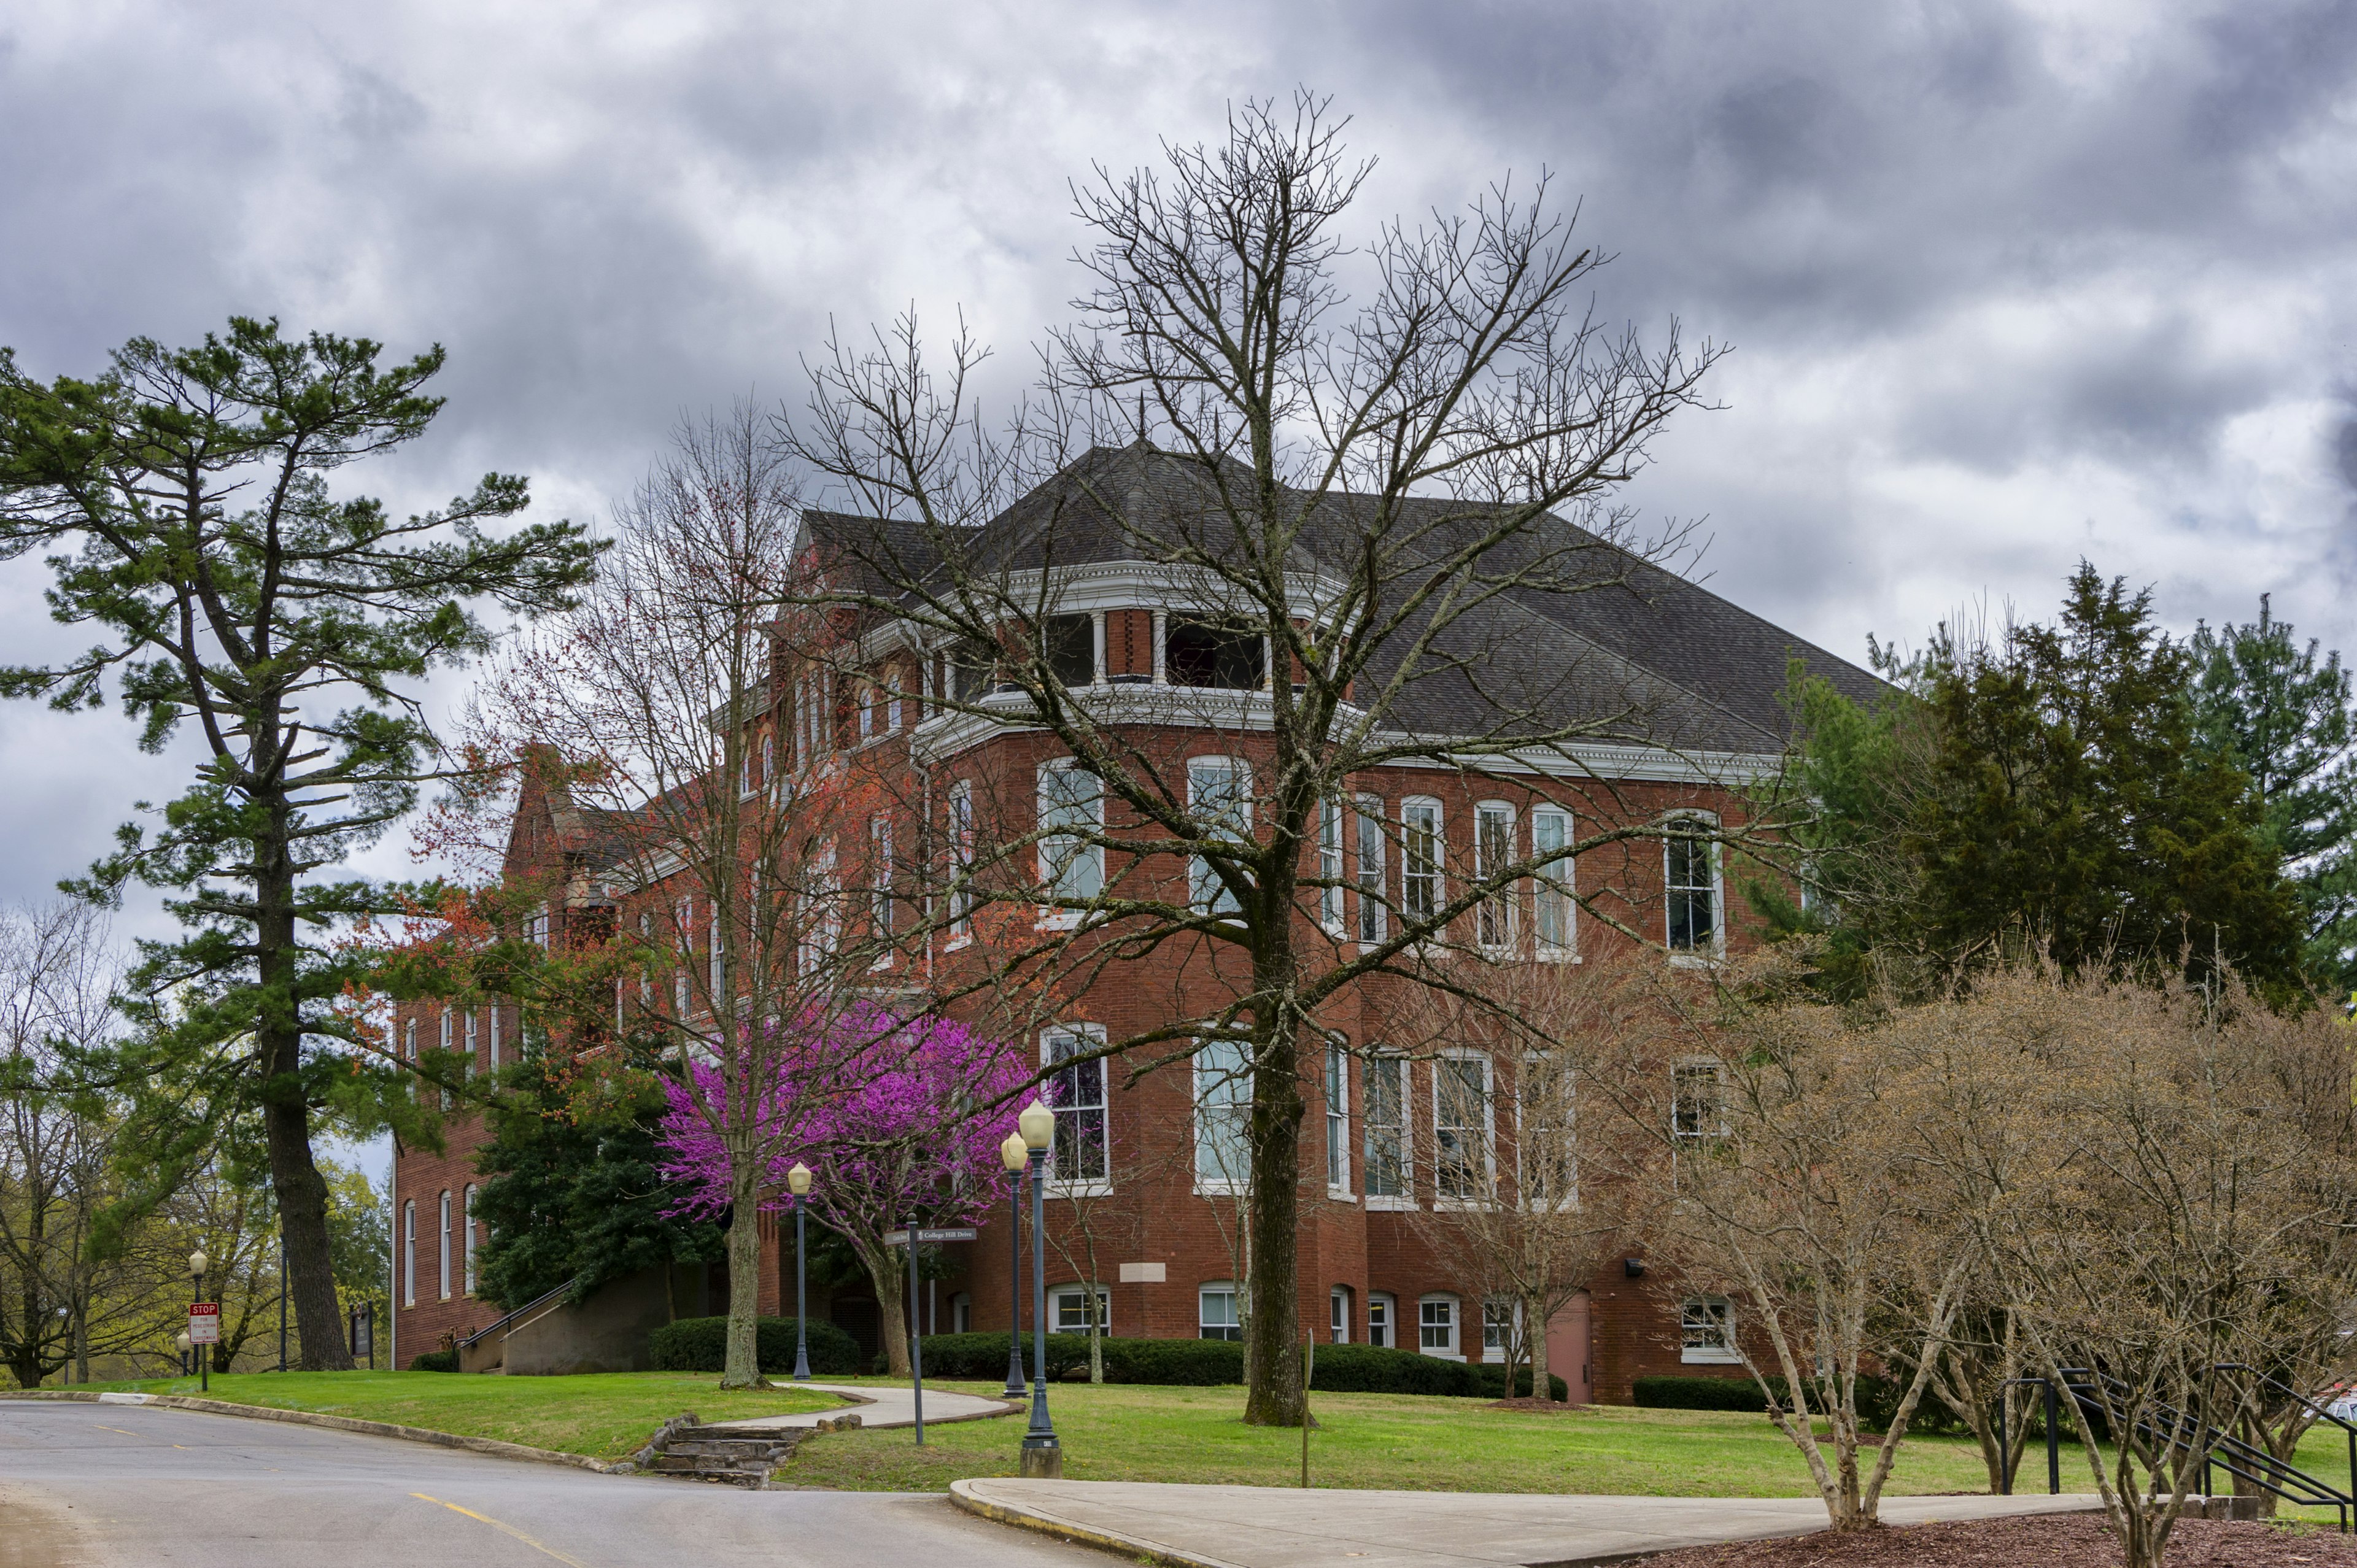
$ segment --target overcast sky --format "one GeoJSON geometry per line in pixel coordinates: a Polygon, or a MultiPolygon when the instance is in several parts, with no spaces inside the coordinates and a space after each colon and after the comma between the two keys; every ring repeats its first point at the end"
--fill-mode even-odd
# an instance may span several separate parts
{"type": "MultiPolygon", "coordinates": [[[[1157,139],[1216,137],[1228,102],[1311,84],[1352,115],[1354,149],[1381,159],[1361,220],[1460,204],[1491,179],[1551,170],[1615,263],[1599,280],[1601,308],[1656,336],[1669,318],[1734,347],[1712,389],[1727,408],[1675,426],[1634,496],[1658,518],[1707,516],[1702,575],[1736,601],[1852,658],[1870,633],[1910,639],[1962,605],[2049,609],[2078,557],[2155,588],[2167,622],[2251,618],[2263,591],[2302,631],[2357,648],[2349,527],[2357,476],[2357,5],[2320,4],[207,4],[171,0],[15,0],[0,11],[0,337],[33,373],[92,372],[129,336],[188,342],[234,311],[448,351],[447,408],[427,440],[370,482],[399,504],[429,504],[492,467],[529,474],[546,514],[602,519],[682,411],[788,392],[830,317],[855,328],[913,303],[937,324],[961,306],[1012,371],[1076,289],[1069,178],[1152,158],[1157,139]]],[[[0,822],[0,897],[33,898],[91,858],[135,799],[167,794],[180,765],[140,757],[117,715],[61,716],[0,708],[13,808],[0,822]]],[[[46,625],[38,562],[0,567],[6,661],[81,642],[46,625]]]]}

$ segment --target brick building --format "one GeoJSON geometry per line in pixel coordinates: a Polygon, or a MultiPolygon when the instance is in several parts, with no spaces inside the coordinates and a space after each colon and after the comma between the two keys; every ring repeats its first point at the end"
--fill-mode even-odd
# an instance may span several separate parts
{"type": "MultiPolygon", "coordinates": [[[[1503,596],[1468,624],[1473,643],[1389,703],[1386,724],[1430,739],[1424,753],[1367,769],[1323,812],[1300,917],[1336,954],[1380,945],[1394,923],[1444,900],[1451,879],[1579,844],[1558,875],[1524,878],[1451,927],[1450,940],[1493,961],[1571,964],[1630,950],[1634,935],[1671,964],[1709,965],[1749,939],[1717,837],[1744,811],[1739,787],[1785,750],[1781,693],[1793,659],[1857,697],[1872,693],[1873,678],[1686,581],[1593,542],[1591,592],[1503,596]],[[1492,734],[1501,692],[1534,713],[1598,714],[1577,741],[1456,757],[1449,736],[1492,734]]],[[[931,847],[945,866],[993,842],[1020,842],[1023,874],[1082,897],[1115,886],[1181,902],[1221,897],[1198,862],[1109,846],[1132,828],[1028,713],[1031,698],[909,624],[873,616],[824,655],[782,646],[745,786],[769,791],[847,754],[900,787],[874,842],[931,847]]],[[[1231,799],[1243,825],[1266,761],[1272,650],[1238,633],[1157,541],[1182,532],[1203,480],[1179,458],[1136,447],[1097,451],[996,521],[1000,566],[1041,585],[1037,639],[1096,725],[1194,800],[1231,799]]],[[[1473,1050],[1392,1057],[1383,1047],[1405,981],[1377,974],[1333,997],[1318,1020],[1339,1041],[1306,1086],[1298,1312],[1326,1337],[1472,1359],[1501,1358],[1513,1309],[1471,1297],[1426,1224],[1468,1166],[1513,1167],[1512,1067],[1473,1050]],[[1468,1122],[1442,1078],[1490,1109],[1468,1122]]],[[[1060,1129],[1048,1208],[1051,1325],[1079,1327],[1092,1283],[1116,1336],[1235,1337],[1239,1319],[1238,1074],[1216,1044],[1174,1057],[1166,1043],[1133,1061],[1082,1062],[1050,1077],[1060,1129]]],[[[1727,1367],[1725,1304],[1682,1301],[1632,1259],[1615,1262],[1547,1327],[1549,1361],[1579,1400],[1627,1401],[1637,1375],[1727,1367]]],[[[500,1316],[472,1294],[475,1122],[457,1119],[443,1156],[396,1152],[395,1325],[401,1360],[500,1316]]],[[[1026,1042],[1047,1072],[1070,1052],[1213,1012],[1243,982],[1233,952],[1169,941],[1098,968],[1026,1042]]],[[[625,875],[597,814],[528,783],[510,840],[511,863],[559,885],[532,936],[553,944],[603,941],[640,907],[675,908],[678,889],[625,875]]],[[[898,947],[879,952],[874,984],[952,990],[1006,956],[939,886],[927,886],[898,947]]],[[[1010,1283],[1003,1197],[973,1244],[952,1245],[916,1306],[928,1331],[1006,1326],[1010,1283]]],[[[395,1027],[496,1068],[517,1049],[524,1022],[513,1004],[404,1008],[395,1027]]],[[[836,572],[888,532],[864,520],[813,512],[804,536],[814,558],[836,572]]],[[[792,1309],[792,1239],[771,1220],[764,1230],[759,1294],[764,1313],[792,1309]]],[[[875,1346],[879,1308],[866,1286],[813,1292],[813,1309],[875,1346]]],[[[725,1278],[694,1280],[697,1305],[722,1309],[725,1278]]],[[[1041,907],[1039,931],[1072,929],[1083,917],[1041,907]]],[[[1298,616],[1319,614],[1313,559],[1298,616]]],[[[878,875],[851,867],[867,846],[843,846],[845,881],[878,875]]]]}

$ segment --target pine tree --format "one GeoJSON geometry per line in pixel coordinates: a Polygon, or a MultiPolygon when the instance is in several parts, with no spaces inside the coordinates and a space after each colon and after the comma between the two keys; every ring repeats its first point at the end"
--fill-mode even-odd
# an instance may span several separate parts
{"type": "Polygon", "coordinates": [[[2304,918],[2304,967],[2311,983],[2344,997],[2357,988],[2357,767],[2352,767],[2351,746],[2357,734],[2351,675],[2336,651],[2320,654],[2318,640],[2297,643],[2290,624],[2273,619],[2267,596],[2263,596],[2257,622],[2213,629],[2200,624],[2188,646],[2195,664],[2195,724],[2201,744],[2247,774],[2263,808],[2262,827],[2292,885],[2304,918]]]}
{"type": "Polygon", "coordinates": [[[327,1187],[311,1152],[315,1117],[340,1118],[351,1132],[413,1124],[422,1112],[396,1061],[339,1003],[362,960],[332,945],[345,922],[407,907],[383,886],[321,876],[408,811],[434,769],[435,745],[412,682],[487,650],[490,634],[470,607],[485,600],[524,616],[566,606],[590,572],[597,547],[569,521],[490,531],[525,510],[526,481],[494,473],[444,510],[399,520],[375,499],[330,495],[337,471],[417,439],[442,405],[420,389],[443,365],[441,349],[382,368],[378,343],[322,334],[291,341],[271,322],[233,317],[227,331],[182,350],[135,338],[95,380],[34,381],[0,349],[0,557],[46,550],[54,618],[102,628],[99,645],[59,666],[0,668],[0,695],[41,696],[67,712],[102,704],[109,682],[151,752],[188,726],[201,736],[199,762],[154,832],[134,822],[73,891],[110,903],[134,880],[167,890],[186,938],[148,944],[126,991],[142,1004],[143,1036],[117,1079],[143,1096],[134,1151],[152,1166],[151,1194],[165,1191],[235,1121],[259,1122],[285,1238],[306,1369],[348,1368],[326,1218],[327,1187]]]}

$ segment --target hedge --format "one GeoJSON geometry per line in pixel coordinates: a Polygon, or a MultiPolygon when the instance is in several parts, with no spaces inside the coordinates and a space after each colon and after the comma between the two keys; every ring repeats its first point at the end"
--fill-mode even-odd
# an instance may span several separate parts
{"type": "MultiPolygon", "coordinates": [[[[719,1372],[726,1369],[726,1316],[679,1319],[657,1328],[650,1337],[651,1366],[658,1370],[719,1372]]],[[[860,1372],[862,1359],[853,1336],[831,1323],[812,1319],[808,1325],[808,1351],[811,1371],[823,1375],[851,1375],[860,1372]]],[[[796,1360],[797,1320],[780,1316],[756,1319],[757,1359],[762,1373],[791,1373],[796,1360]]]]}
{"type": "MultiPolygon", "coordinates": [[[[1504,1368],[1469,1365],[1387,1348],[1329,1344],[1317,1348],[1313,1364],[1312,1391],[1503,1397],[1504,1368]]],[[[1243,1348],[1240,1342],[1205,1339],[1153,1339],[1106,1337],[1102,1344],[1106,1381],[1114,1383],[1168,1386],[1236,1385],[1243,1380],[1243,1348]]],[[[1008,1336],[1004,1332],[926,1336],[921,1342],[924,1367],[929,1375],[949,1379],[1003,1380],[1007,1363],[1008,1336]]],[[[1047,1337],[1048,1372],[1052,1381],[1085,1369],[1089,1363],[1088,1340],[1084,1335],[1056,1334],[1047,1337]]],[[[1031,1371],[1032,1341],[1027,1335],[1022,1347],[1024,1373],[1031,1371]]],[[[1518,1369],[1517,1390],[1526,1396],[1531,1385],[1529,1369],[1518,1369]]],[[[1568,1397],[1562,1378],[1549,1379],[1556,1399],[1568,1397]]]]}
{"type": "Polygon", "coordinates": [[[457,1373],[459,1369],[459,1353],[455,1349],[424,1352],[413,1359],[409,1369],[414,1371],[457,1373]]]}
{"type": "MultiPolygon", "coordinates": [[[[1753,1379],[1658,1375],[1635,1379],[1633,1401],[1638,1406],[1765,1413],[1766,1394],[1753,1379]]],[[[1857,1378],[1857,1395],[1861,1427],[1869,1431],[1887,1431],[1904,1393],[1904,1386],[1889,1377],[1863,1373],[1857,1378]]],[[[1935,1434],[1964,1431],[1964,1423],[1952,1409],[1928,1390],[1921,1396],[1909,1426],[1910,1433],[1935,1434]]],[[[1767,1380],[1781,1403],[1789,1405],[1788,1384],[1779,1376],[1767,1380]]]]}

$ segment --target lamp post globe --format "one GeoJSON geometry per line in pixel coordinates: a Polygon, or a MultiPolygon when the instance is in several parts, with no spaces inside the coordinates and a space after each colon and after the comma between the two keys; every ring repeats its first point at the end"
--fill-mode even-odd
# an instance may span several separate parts
{"type": "Polygon", "coordinates": [[[1021,1242],[1023,1176],[1029,1160],[1029,1149],[1020,1132],[1010,1132],[999,1147],[1003,1165],[1009,1174],[1010,1218],[1010,1347],[1006,1379],[1003,1392],[1008,1399],[1020,1399],[1026,1391],[1021,1359],[1021,1242]]]}
{"type": "Polygon", "coordinates": [[[189,1367],[189,1353],[192,1342],[188,1331],[183,1330],[176,1337],[176,1347],[181,1361],[181,1374],[184,1378],[189,1367]]]}
{"type": "Polygon", "coordinates": [[[1059,1478],[1061,1474],[1060,1444],[1049,1414],[1045,1369],[1044,1214],[1043,1194],[1049,1150],[1054,1135],[1054,1113],[1042,1101],[1035,1100],[1018,1117],[1019,1133],[1030,1160],[1034,1361],[1029,1428],[1022,1441],[1019,1473],[1026,1477],[1059,1478]]]}
{"type": "MultiPolygon", "coordinates": [[[[201,1249],[191,1251],[188,1261],[194,1281],[194,1296],[200,1304],[204,1299],[203,1278],[210,1260],[201,1249]]],[[[195,1348],[197,1363],[200,1379],[200,1391],[209,1392],[210,1350],[208,1347],[199,1346],[195,1348]]]]}
{"type": "Polygon", "coordinates": [[[811,1187],[812,1171],[798,1160],[787,1174],[787,1184],[794,1201],[796,1242],[796,1302],[797,1351],[793,1380],[808,1382],[811,1379],[807,1350],[806,1308],[805,1228],[804,1214],[807,1195],[811,1187]]]}
{"type": "Polygon", "coordinates": [[[199,1278],[207,1272],[210,1261],[208,1255],[201,1250],[195,1250],[188,1255],[188,1266],[192,1274],[199,1278]]]}

